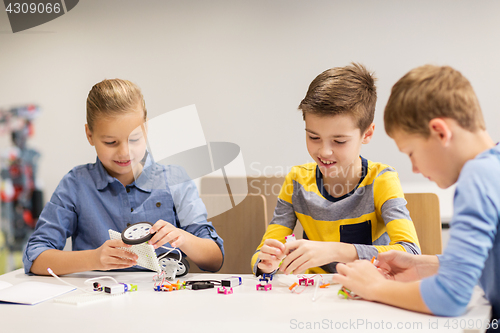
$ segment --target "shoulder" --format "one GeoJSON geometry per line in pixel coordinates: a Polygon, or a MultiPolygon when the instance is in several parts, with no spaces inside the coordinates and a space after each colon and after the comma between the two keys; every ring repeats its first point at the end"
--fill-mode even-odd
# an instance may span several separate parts
{"type": "Polygon", "coordinates": [[[457,188],[462,188],[472,186],[480,187],[486,189],[490,189],[490,192],[484,192],[490,194],[494,193],[498,196],[500,196],[500,191],[497,189],[500,188],[500,146],[495,146],[495,147],[478,155],[473,159],[466,162],[461,171],[457,183],[457,188]]]}
{"type": "Polygon", "coordinates": [[[466,173],[476,172],[480,170],[486,172],[497,173],[500,166],[500,146],[496,146],[493,148],[488,150],[481,153],[474,158],[470,160],[465,163],[463,168],[461,174],[466,173]]]}
{"type": "Polygon", "coordinates": [[[55,202],[58,201],[64,202],[69,201],[74,202],[78,201],[79,196],[84,192],[86,193],[88,191],[84,188],[95,187],[96,183],[92,175],[95,166],[92,164],[88,164],[75,167],[62,177],[51,198],[51,201],[55,202]]]}
{"type": "Polygon", "coordinates": [[[392,167],[386,164],[369,160],[367,160],[368,164],[368,172],[366,173],[370,174],[370,173],[376,176],[380,176],[384,174],[385,173],[396,173],[396,170],[392,167]]]}
{"type": "Polygon", "coordinates": [[[366,191],[366,193],[372,193],[376,207],[381,207],[390,200],[396,198],[403,198],[404,196],[397,172],[394,168],[386,164],[376,162],[368,161],[368,169],[367,174],[362,183],[363,186],[371,187],[371,191],[366,191]]]}
{"type": "Polygon", "coordinates": [[[146,165],[142,171],[141,178],[144,174],[144,178],[140,181],[147,182],[153,182],[153,184],[146,184],[149,186],[163,188],[165,183],[170,187],[184,183],[191,180],[191,179],[184,168],[178,165],[165,165],[154,162],[146,165]]]}
{"type": "Polygon", "coordinates": [[[287,179],[296,180],[296,181],[303,180],[311,178],[315,178],[316,171],[317,165],[315,162],[311,162],[313,163],[308,163],[292,167],[290,171],[287,176],[287,179]]]}
{"type": "Polygon", "coordinates": [[[73,168],[62,178],[61,182],[80,182],[84,180],[91,180],[95,178],[95,173],[98,173],[97,168],[95,163],[90,163],[88,164],[80,165],[73,168]]]}
{"type": "Polygon", "coordinates": [[[192,180],[186,171],[182,166],[176,165],[168,165],[164,166],[156,163],[155,164],[157,168],[158,169],[163,171],[166,177],[168,185],[171,186],[177,185],[192,181],[192,180]]]}
{"type": "Polygon", "coordinates": [[[302,187],[309,188],[314,184],[316,184],[316,163],[308,163],[306,164],[298,165],[291,168],[290,172],[286,175],[282,188],[281,188],[279,197],[284,200],[291,201],[290,196],[294,193],[297,183],[302,187]]]}
{"type": "Polygon", "coordinates": [[[374,183],[372,182],[378,183],[386,181],[392,181],[396,180],[399,182],[398,174],[394,168],[388,165],[379,162],[375,162],[368,160],[367,175],[366,173],[365,181],[367,184],[374,183]]]}

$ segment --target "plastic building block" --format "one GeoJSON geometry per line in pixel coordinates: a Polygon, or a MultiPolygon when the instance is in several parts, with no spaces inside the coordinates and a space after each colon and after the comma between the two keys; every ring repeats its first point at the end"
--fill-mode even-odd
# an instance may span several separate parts
{"type": "Polygon", "coordinates": [[[156,291],[172,291],[174,290],[174,286],[170,284],[166,284],[158,286],[157,286],[153,289],[156,291]]]}
{"type": "Polygon", "coordinates": [[[226,288],[228,287],[219,287],[217,290],[218,293],[220,294],[224,294],[226,295],[231,294],[233,293],[233,289],[232,287],[226,288]]]}
{"type": "Polygon", "coordinates": [[[261,278],[259,278],[259,282],[262,284],[266,284],[270,283],[269,279],[261,278]]]}
{"type": "Polygon", "coordinates": [[[273,279],[274,274],[273,276],[273,274],[265,273],[262,275],[263,280],[264,279],[266,279],[272,281],[273,279]]]}
{"type": "Polygon", "coordinates": [[[231,287],[238,286],[242,284],[242,279],[241,277],[233,276],[226,279],[221,280],[221,286],[226,287],[231,287]]]}
{"type": "Polygon", "coordinates": [[[270,284],[270,280],[271,282],[273,278],[273,275],[271,274],[264,273],[259,279],[259,281],[261,285],[265,285],[270,284]]]}
{"type": "Polygon", "coordinates": [[[294,282],[289,288],[290,291],[295,292],[297,288],[299,285],[297,282],[294,282]]]}
{"type": "Polygon", "coordinates": [[[340,298],[349,299],[360,299],[362,298],[358,296],[354,293],[348,289],[344,287],[343,287],[339,290],[338,295],[340,298]]]}
{"type": "Polygon", "coordinates": [[[272,290],[272,284],[257,284],[256,286],[256,290],[262,290],[267,291],[272,290]]]}
{"type": "Polygon", "coordinates": [[[299,279],[299,284],[303,286],[315,285],[314,284],[314,279],[306,278],[303,278],[299,279]]]}
{"type": "Polygon", "coordinates": [[[174,290],[186,289],[185,288],[185,283],[178,280],[177,283],[173,283],[171,284],[174,290]]]}
{"type": "Polygon", "coordinates": [[[136,291],[137,289],[137,285],[133,285],[124,283],[117,283],[119,284],[115,284],[108,286],[104,286],[104,292],[110,294],[117,294],[124,293],[130,291],[136,291]]]}

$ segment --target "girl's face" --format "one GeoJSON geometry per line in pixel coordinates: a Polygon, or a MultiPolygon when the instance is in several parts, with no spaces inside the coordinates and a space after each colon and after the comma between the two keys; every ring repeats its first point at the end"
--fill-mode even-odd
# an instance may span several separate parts
{"type": "Polygon", "coordinates": [[[91,132],[85,124],[87,138],[90,144],[95,147],[97,155],[104,167],[111,176],[116,178],[124,185],[131,184],[134,180],[134,174],[139,175],[142,167],[140,162],[143,158],[146,150],[146,141],[144,129],[144,115],[142,110],[129,112],[119,116],[114,116],[102,118],[96,121],[91,132]]]}

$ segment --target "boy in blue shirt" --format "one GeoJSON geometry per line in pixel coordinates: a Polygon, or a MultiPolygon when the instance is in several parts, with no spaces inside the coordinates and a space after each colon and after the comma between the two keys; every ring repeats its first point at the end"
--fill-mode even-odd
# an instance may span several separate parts
{"type": "Polygon", "coordinates": [[[212,271],[219,270],[223,260],[223,243],[207,218],[206,208],[198,195],[196,187],[181,168],[172,166],[165,167],[154,163],[146,148],[145,136],[147,132],[144,125],[148,117],[142,93],[136,85],[126,80],[105,80],[93,86],[87,100],[87,122],[85,129],[88,142],[96,148],[97,162],[76,167],[63,178],[39,217],[36,229],[28,241],[23,258],[25,272],[46,275],[48,266],[58,275],[90,270],[104,270],[130,268],[136,264],[137,256],[122,249],[129,246],[118,240],[109,240],[108,228],[121,232],[130,224],[146,221],[154,224],[150,232],[155,234],[149,242],[157,249],[167,243],[178,248],[202,269],[212,271]],[[68,237],[72,237],[73,251],[62,251],[68,237]]]}
{"type": "Polygon", "coordinates": [[[378,271],[372,264],[360,261],[338,266],[338,274],[334,276],[334,281],[342,284],[363,298],[389,304],[411,310],[445,316],[457,316],[464,312],[472,294],[474,286],[479,282],[493,308],[493,320],[490,327],[498,326],[500,311],[500,237],[499,233],[500,199],[500,148],[488,135],[478,101],[469,81],[453,68],[427,65],[412,70],[394,85],[384,115],[386,131],[395,141],[400,151],[408,155],[412,163],[414,172],[421,173],[442,188],[446,188],[457,182],[454,200],[454,212],[450,227],[450,240],[442,256],[409,256],[405,253],[392,251],[378,255],[378,271]]]}

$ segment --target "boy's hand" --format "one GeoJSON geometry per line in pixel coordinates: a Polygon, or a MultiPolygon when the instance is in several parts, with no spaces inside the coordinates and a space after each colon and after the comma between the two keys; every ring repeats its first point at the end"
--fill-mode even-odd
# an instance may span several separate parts
{"type": "Polygon", "coordinates": [[[406,282],[419,280],[425,277],[435,274],[439,266],[439,262],[436,256],[429,256],[415,255],[400,251],[391,250],[391,251],[380,253],[376,262],[376,266],[378,267],[380,272],[386,276],[386,278],[399,281],[406,282]]]}
{"type": "Polygon", "coordinates": [[[131,245],[124,244],[122,240],[107,240],[103,245],[96,249],[97,263],[96,269],[102,270],[121,269],[131,267],[137,264],[136,260],[139,258],[136,254],[120,249],[120,247],[131,247],[131,245]]]}
{"type": "Polygon", "coordinates": [[[359,296],[367,300],[374,300],[376,297],[375,293],[379,288],[378,286],[386,282],[387,281],[378,269],[368,260],[358,260],[346,264],[340,263],[337,266],[338,273],[332,276],[332,281],[340,284],[349,289],[359,296]]]}
{"type": "Polygon", "coordinates": [[[312,241],[308,240],[297,240],[285,244],[285,249],[284,253],[287,255],[280,267],[280,270],[286,274],[300,274],[304,272],[309,268],[315,267],[329,263],[332,256],[331,252],[326,248],[334,243],[329,244],[325,242],[312,241]]]}
{"type": "Polygon", "coordinates": [[[285,256],[284,252],[285,248],[285,245],[279,241],[274,239],[265,239],[264,244],[260,250],[258,257],[260,260],[258,267],[261,271],[265,273],[269,273],[277,269],[281,261],[285,256]]]}
{"type": "Polygon", "coordinates": [[[165,244],[169,242],[171,246],[176,248],[180,247],[185,243],[186,239],[185,231],[181,229],[177,228],[171,224],[163,220],[158,220],[153,226],[150,230],[150,232],[155,234],[149,242],[156,249],[165,244]]]}

